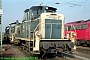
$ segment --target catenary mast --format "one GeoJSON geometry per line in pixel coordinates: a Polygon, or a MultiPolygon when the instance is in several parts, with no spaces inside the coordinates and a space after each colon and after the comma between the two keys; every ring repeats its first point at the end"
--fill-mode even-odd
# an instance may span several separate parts
{"type": "Polygon", "coordinates": [[[1,24],[2,16],[2,0],[0,0],[0,48],[2,48],[2,22],[1,24]]]}

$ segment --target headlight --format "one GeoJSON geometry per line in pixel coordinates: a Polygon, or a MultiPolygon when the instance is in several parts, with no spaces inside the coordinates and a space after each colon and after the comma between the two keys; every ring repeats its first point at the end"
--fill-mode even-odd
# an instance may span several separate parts
{"type": "Polygon", "coordinates": [[[46,49],[50,48],[49,47],[49,43],[48,42],[44,42],[43,44],[43,48],[46,49]]]}

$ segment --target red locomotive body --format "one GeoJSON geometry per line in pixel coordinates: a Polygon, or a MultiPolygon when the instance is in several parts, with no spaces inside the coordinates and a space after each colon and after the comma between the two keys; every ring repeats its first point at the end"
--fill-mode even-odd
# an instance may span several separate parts
{"type": "Polygon", "coordinates": [[[78,45],[85,44],[90,46],[90,19],[85,21],[84,20],[78,21],[67,23],[65,25],[65,35],[66,37],[68,33],[69,35],[72,31],[76,33],[75,39],[76,41],[75,40],[77,46],[78,45]]]}

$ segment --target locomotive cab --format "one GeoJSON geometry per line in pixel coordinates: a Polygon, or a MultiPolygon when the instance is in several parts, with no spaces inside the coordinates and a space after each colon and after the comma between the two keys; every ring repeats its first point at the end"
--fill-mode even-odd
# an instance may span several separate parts
{"type": "Polygon", "coordinates": [[[10,24],[9,25],[9,33],[10,43],[13,43],[14,42],[15,34],[15,28],[16,24],[20,23],[18,21],[17,19],[16,22],[14,22],[10,24]]]}
{"type": "Polygon", "coordinates": [[[30,8],[30,21],[31,19],[30,26],[30,30],[31,34],[30,32],[31,37],[30,35],[31,40],[33,40],[34,41],[33,54],[37,54],[38,52],[38,54],[42,51],[44,53],[56,53],[56,55],[58,51],[59,52],[66,51],[68,48],[69,52],[74,46],[75,45],[71,42],[69,41],[71,40],[65,39],[64,38],[64,15],[62,14],[55,13],[57,9],[53,7],[45,6],[34,6],[30,8]]]}
{"type": "Polygon", "coordinates": [[[4,39],[3,43],[11,43],[9,41],[9,27],[8,25],[5,29],[4,38],[2,39],[4,39]],[[7,42],[5,42],[5,41],[6,41],[7,42]]]}
{"type": "Polygon", "coordinates": [[[54,13],[55,13],[57,9],[52,7],[46,6],[32,6],[30,9],[30,14],[31,20],[34,18],[36,18],[40,16],[40,14],[45,13],[49,13],[47,12],[51,13],[49,12],[54,13]]]}
{"type": "Polygon", "coordinates": [[[9,27],[8,25],[5,29],[5,33],[8,34],[9,34],[9,27]]]}

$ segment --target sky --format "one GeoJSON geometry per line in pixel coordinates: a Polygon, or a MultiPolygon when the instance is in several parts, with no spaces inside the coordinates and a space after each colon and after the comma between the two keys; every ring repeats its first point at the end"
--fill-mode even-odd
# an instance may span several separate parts
{"type": "Polygon", "coordinates": [[[55,7],[57,8],[57,13],[60,13],[64,15],[65,17],[65,23],[74,21],[85,20],[90,19],[90,2],[89,4],[90,0],[2,0],[2,7],[3,11],[2,20],[2,31],[4,32],[5,31],[5,27],[12,22],[16,22],[14,21],[19,20],[20,23],[23,19],[24,14],[24,10],[30,8],[30,7],[40,5],[42,2],[44,6],[45,5],[55,7]],[[59,4],[54,4],[57,2],[61,3],[59,4]]]}

